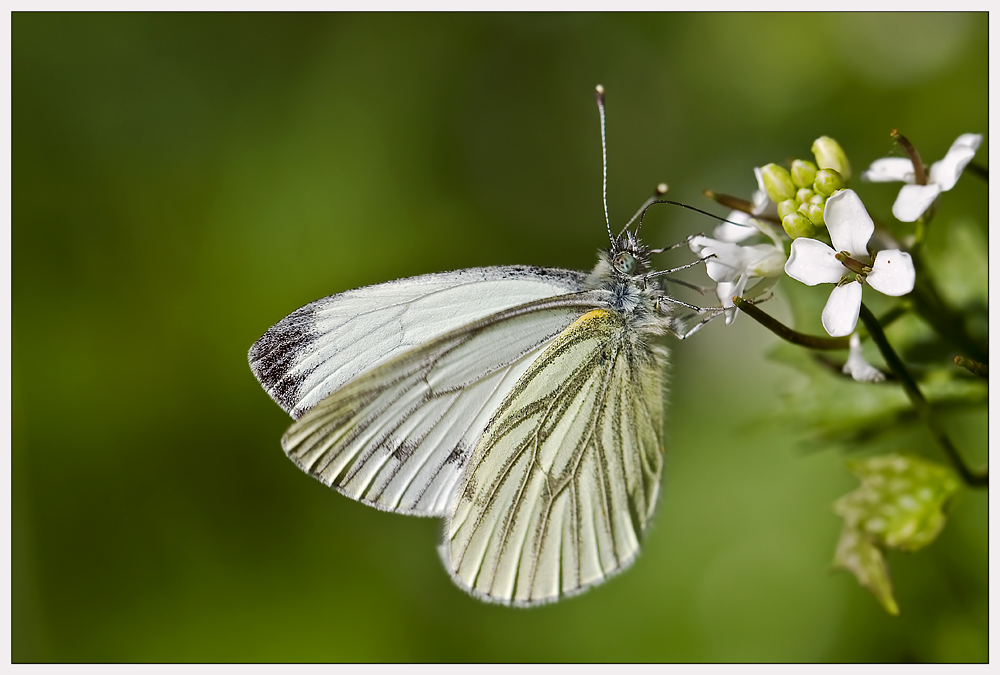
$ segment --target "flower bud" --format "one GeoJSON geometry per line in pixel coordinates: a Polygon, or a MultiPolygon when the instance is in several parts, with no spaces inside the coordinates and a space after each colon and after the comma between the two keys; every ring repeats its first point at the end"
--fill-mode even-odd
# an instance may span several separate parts
{"type": "Polygon", "coordinates": [[[791,166],[791,177],[793,182],[797,187],[802,188],[811,187],[815,179],[817,171],[816,165],[811,162],[804,160],[794,160],[791,166]]]}
{"type": "Polygon", "coordinates": [[[796,188],[792,181],[790,174],[785,168],[773,163],[764,166],[761,170],[762,182],[767,193],[773,202],[777,203],[794,197],[796,188]]]}
{"type": "Polygon", "coordinates": [[[811,203],[801,204],[797,212],[809,219],[814,226],[819,227],[825,227],[824,214],[824,206],[820,204],[811,203]]]}
{"type": "Polygon", "coordinates": [[[824,196],[828,197],[838,190],[846,188],[846,184],[842,175],[836,170],[827,168],[817,172],[814,183],[813,188],[815,192],[824,196]]]}
{"type": "Polygon", "coordinates": [[[827,199],[828,198],[818,194],[816,194],[812,197],[811,197],[808,203],[815,204],[825,205],[827,199]]]}
{"type": "Polygon", "coordinates": [[[816,195],[813,191],[807,188],[801,188],[796,192],[795,199],[800,203],[808,203],[816,195]]]}
{"type": "Polygon", "coordinates": [[[833,139],[827,136],[822,136],[814,141],[811,149],[815,156],[817,161],[817,165],[822,169],[832,169],[838,171],[846,182],[851,176],[851,171],[849,162],[845,153],[839,144],[833,139]]]}
{"type": "Polygon", "coordinates": [[[782,226],[786,233],[793,239],[801,237],[811,237],[815,232],[815,226],[807,217],[798,212],[789,214],[782,219],[782,226]]]}
{"type": "Polygon", "coordinates": [[[795,199],[789,199],[778,203],[777,207],[779,218],[783,218],[788,214],[796,212],[801,203],[795,199]]]}

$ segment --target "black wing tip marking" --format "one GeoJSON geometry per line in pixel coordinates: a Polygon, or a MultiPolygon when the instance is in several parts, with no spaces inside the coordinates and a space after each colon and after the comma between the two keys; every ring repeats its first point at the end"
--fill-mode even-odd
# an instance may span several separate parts
{"type": "Polygon", "coordinates": [[[286,411],[291,411],[297,400],[298,391],[309,372],[305,371],[292,375],[289,371],[318,337],[315,327],[315,303],[311,303],[296,310],[274,325],[252,345],[248,353],[248,359],[251,370],[268,394],[286,411]]]}

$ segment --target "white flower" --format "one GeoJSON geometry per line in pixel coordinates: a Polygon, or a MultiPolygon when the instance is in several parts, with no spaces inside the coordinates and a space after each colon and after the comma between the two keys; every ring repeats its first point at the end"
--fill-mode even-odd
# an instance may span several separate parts
{"type": "Polygon", "coordinates": [[[843,373],[851,375],[854,380],[860,382],[881,382],[886,379],[883,373],[869,364],[863,355],[859,334],[853,333],[850,339],[850,347],[849,356],[845,364],[842,369],[843,373]]]}
{"type": "Polygon", "coordinates": [[[859,315],[862,296],[861,278],[876,290],[889,296],[902,296],[912,291],[915,280],[915,271],[910,254],[896,249],[878,251],[873,263],[868,264],[867,244],[874,231],[874,225],[863,204],[854,191],[847,189],[838,192],[828,199],[825,206],[824,217],[833,244],[833,248],[820,241],[803,237],[793,240],[789,259],[784,266],[785,272],[793,278],[810,286],[825,283],[836,283],[822,314],[823,326],[831,336],[847,336],[853,332],[859,315]]]}
{"type": "MultiPolygon", "coordinates": [[[[692,251],[701,258],[708,258],[706,262],[707,273],[717,284],[716,292],[725,310],[727,325],[733,322],[738,312],[732,302],[732,296],[743,296],[749,279],[754,278],[777,278],[781,273],[786,258],[782,247],[774,243],[769,243],[747,246],[702,236],[691,238],[689,245],[692,251]]],[[[758,283],[754,286],[755,296],[772,285],[775,281],[758,283]]],[[[750,227],[755,235],[761,232],[755,228],[750,227]]]]}
{"type": "Polygon", "coordinates": [[[972,159],[982,140],[982,134],[962,134],[953,144],[943,159],[931,165],[927,185],[916,185],[913,163],[909,158],[893,157],[876,160],[861,176],[862,181],[879,182],[901,181],[907,183],[901,190],[892,208],[894,216],[902,222],[912,222],[918,219],[930,206],[939,194],[953,188],[964,169],[972,159]]]}

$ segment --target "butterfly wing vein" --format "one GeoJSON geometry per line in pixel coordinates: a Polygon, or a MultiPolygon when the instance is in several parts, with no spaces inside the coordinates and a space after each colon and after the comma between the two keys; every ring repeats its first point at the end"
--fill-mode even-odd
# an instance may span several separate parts
{"type": "Polygon", "coordinates": [[[606,309],[586,313],[552,342],[531,365],[502,404],[475,449],[464,476],[449,526],[444,553],[456,582],[478,596],[505,603],[531,604],[553,600],[599,582],[628,565],[637,553],[641,536],[655,506],[662,460],[662,356],[657,348],[641,342],[619,314],[606,309]]]}
{"type": "Polygon", "coordinates": [[[281,440],[287,455],[308,473],[352,498],[379,508],[417,515],[448,516],[458,480],[473,447],[500,403],[535,359],[582,311],[606,304],[601,293],[584,292],[528,303],[485,318],[444,335],[383,364],[326,397],[296,421],[281,440]]]}

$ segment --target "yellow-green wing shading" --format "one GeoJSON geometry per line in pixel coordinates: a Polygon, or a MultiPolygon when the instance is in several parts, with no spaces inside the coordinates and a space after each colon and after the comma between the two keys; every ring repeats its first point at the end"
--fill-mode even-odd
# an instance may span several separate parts
{"type": "Polygon", "coordinates": [[[643,531],[655,506],[662,464],[663,371],[666,351],[645,342],[617,312],[599,309],[588,312],[564,330],[529,367],[487,426],[466,467],[446,533],[443,553],[455,581],[475,595],[494,601],[525,605],[554,600],[599,582],[628,565],[636,556],[643,531]]]}

